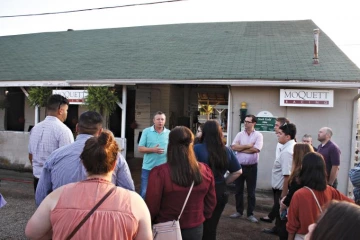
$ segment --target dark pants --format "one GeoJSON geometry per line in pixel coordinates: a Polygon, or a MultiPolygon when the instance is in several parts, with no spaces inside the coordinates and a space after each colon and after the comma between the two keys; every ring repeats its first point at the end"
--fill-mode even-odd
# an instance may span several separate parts
{"type": "Polygon", "coordinates": [[[36,193],[36,189],[39,181],[39,178],[34,177],[33,186],[34,184],[34,193],[36,193]]]}
{"type": "Polygon", "coordinates": [[[204,240],[216,240],[217,226],[222,213],[225,207],[226,203],[218,203],[215,208],[210,219],[205,220],[204,225],[203,237],[201,238],[204,240]]]}
{"type": "Polygon", "coordinates": [[[279,199],[281,197],[281,193],[282,191],[280,190],[272,189],[273,191],[273,205],[271,210],[269,214],[268,215],[269,219],[273,220],[277,217],[276,216],[279,212],[279,201],[275,199],[277,197],[279,199]],[[280,191],[280,195],[277,196],[276,194],[276,191],[280,191]]]}
{"type": "Polygon", "coordinates": [[[200,240],[202,239],[203,231],[203,224],[202,224],[198,226],[197,227],[185,229],[181,229],[182,239],[185,240],[200,240]]]}
{"type": "Polygon", "coordinates": [[[337,178],[336,178],[332,186],[333,188],[337,189],[338,183],[338,182],[337,178]]]}
{"type": "Polygon", "coordinates": [[[216,236],[217,226],[222,213],[228,201],[228,194],[226,190],[227,186],[224,180],[223,182],[217,183],[215,185],[217,204],[212,214],[211,218],[205,220],[204,225],[203,237],[201,238],[204,240],[216,240],[216,236]]]}
{"type": "Polygon", "coordinates": [[[272,211],[273,212],[275,213],[275,231],[278,233],[279,237],[280,240],[287,240],[288,238],[288,234],[286,230],[286,221],[281,220],[279,211],[280,209],[280,205],[279,201],[281,197],[282,190],[277,189],[273,189],[274,203],[272,211]],[[285,227],[284,225],[285,223],[285,227]]]}
{"type": "Polygon", "coordinates": [[[256,199],[255,197],[255,193],[257,178],[257,164],[252,164],[254,165],[242,165],[242,170],[243,172],[240,176],[240,177],[235,180],[236,194],[235,192],[236,208],[237,212],[238,212],[243,215],[244,207],[244,184],[246,180],[247,192],[247,216],[249,216],[253,215],[253,212],[255,208],[256,199]]]}

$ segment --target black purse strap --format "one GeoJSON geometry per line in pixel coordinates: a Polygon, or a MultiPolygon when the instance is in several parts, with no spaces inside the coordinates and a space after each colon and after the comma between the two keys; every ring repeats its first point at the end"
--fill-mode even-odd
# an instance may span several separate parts
{"type": "Polygon", "coordinates": [[[70,240],[75,234],[82,226],[88,219],[96,210],[106,199],[117,187],[115,185],[114,187],[110,189],[104,197],[100,200],[99,201],[89,212],[83,219],[74,229],[69,235],[69,236],[65,239],[70,240]]]}

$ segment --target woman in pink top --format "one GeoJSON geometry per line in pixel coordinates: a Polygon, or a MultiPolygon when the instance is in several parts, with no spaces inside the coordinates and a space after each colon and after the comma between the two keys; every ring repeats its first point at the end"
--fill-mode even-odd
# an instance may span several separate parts
{"type": "MultiPolygon", "coordinates": [[[[27,237],[33,239],[67,239],[76,226],[81,222],[88,213],[114,186],[111,182],[112,173],[116,164],[116,159],[119,149],[112,133],[104,130],[99,136],[88,139],[80,157],[88,174],[88,178],[83,181],[62,186],[51,193],[46,197],[27,224],[25,232],[27,237]]],[[[95,211],[73,236],[72,239],[120,239],[124,240],[137,239],[152,239],[151,222],[149,212],[143,200],[137,193],[129,191],[120,187],[116,187],[115,189],[95,211]]]]}

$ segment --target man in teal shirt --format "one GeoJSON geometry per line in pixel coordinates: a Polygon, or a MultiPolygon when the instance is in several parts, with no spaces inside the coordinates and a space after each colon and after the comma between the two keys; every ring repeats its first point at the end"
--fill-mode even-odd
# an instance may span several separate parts
{"type": "Polygon", "coordinates": [[[166,157],[168,141],[170,130],[165,128],[166,117],[164,113],[160,111],[155,113],[153,120],[154,125],[143,130],[140,141],[138,147],[138,151],[144,154],[142,169],[141,178],[141,184],[140,195],[145,198],[148,181],[149,174],[151,169],[156,166],[160,165],[166,162],[166,157]]]}

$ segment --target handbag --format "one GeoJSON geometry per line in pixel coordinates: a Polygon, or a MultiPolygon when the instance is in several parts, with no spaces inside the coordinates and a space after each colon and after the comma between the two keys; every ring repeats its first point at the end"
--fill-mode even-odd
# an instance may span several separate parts
{"type": "Polygon", "coordinates": [[[109,190],[104,196],[89,212],[83,219],[74,229],[68,236],[66,239],[66,240],[70,240],[75,234],[82,226],[95,211],[106,199],[117,187],[115,186],[109,190]]]}
{"type": "Polygon", "coordinates": [[[181,230],[179,222],[180,219],[187,202],[194,185],[193,181],[192,184],[186,198],[179,216],[178,216],[177,220],[169,221],[162,223],[158,223],[153,225],[153,239],[160,240],[182,240],[181,230]]]}

